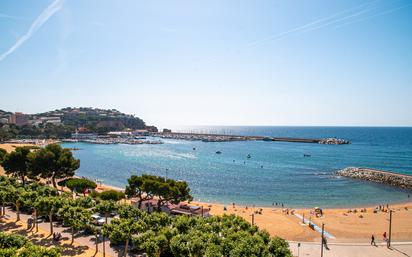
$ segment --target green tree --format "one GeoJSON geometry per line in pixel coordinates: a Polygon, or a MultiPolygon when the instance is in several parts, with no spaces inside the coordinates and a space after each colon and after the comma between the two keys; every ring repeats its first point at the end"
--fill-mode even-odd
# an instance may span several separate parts
{"type": "MultiPolygon", "coordinates": [[[[104,215],[105,217],[105,222],[107,226],[108,221],[108,217],[110,214],[118,209],[118,205],[115,202],[111,201],[100,201],[94,208],[94,210],[104,215]]],[[[105,233],[102,233],[102,238],[103,250],[104,255],[105,253],[105,243],[106,237],[105,233]]]]}
{"type": "Polygon", "coordinates": [[[118,241],[125,242],[124,255],[126,257],[128,252],[129,243],[132,239],[133,235],[144,230],[144,225],[141,220],[136,222],[134,219],[116,219],[112,221],[110,225],[106,224],[103,227],[104,233],[109,235],[110,240],[114,240],[114,239],[118,241]]]}
{"type": "Polygon", "coordinates": [[[21,187],[16,188],[14,187],[9,187],[10,191],[8,197],[9,195],[9,202],[10,202],[15,206],[16,210],[16,221],[20,221],[20,208],[22,204],[23,204],[25,200],[25,195],[26,197],[27,193],[25,189],[21,187]]]}
{"type": "Polygon", "coordinates": [[[124,193],[120,191],[114,190],[108,190],[101,192],[98,196],[99,198],[103,200],[114,201],[116,202],[120,200],[125,198],[125,193],[124,193]]]}
{"type": "Polygon", "coordinates": [[[95,189],[97,186],[98,185],[94,182],[90,180],[82,178],[71,178],[66,180],[65,179],[64,183],[57,183],[60,185],[68,187],[73,193],[73,191],[80,192],[84,192],[85,189],[95,189]]]}
{"type": "Polygon", "coordinates": [[[118,205],[113,201],[100,201],[94,208],[94,210],[104,215],[105,217],[105,222],[107,225],[107,220],[109,215],[113,212],[114,212],[118,209],[118,205]]]}
{"type": "Polygon", "coordinates": [[[44,178],[51,178],[53,186],[57,189],[56,179],[64,178],[73,176],[80,165],[80,161],[74,158],[71,151],[63,148],[57,144],[50,144],[43,148],[39,149],[29,156],[30,166],[34,173],[44,178]]]}
{"type": "Polygon", "coordinates": [[[177,181],[170,179],[163,182],[159,180],[154,188],[154,195],[158,197],[158,209],[160,212],[162,206],[167,203],[170,202],[174,204],[177,204],[183,201],[190,201],[194,198],[190,194],[190,190],[186,181],[177,181]]]}
{"type": "Polygon", "coordinates": [[[150,200],[157,196],[158,203],[157,203],[159,212],[163,205],[169,202],[176,204],[180,202],[189,200],[190,202],[193,198],[190,194],[190,190],[186,181],[176,181],[172,179],[166,179],[162,177],[158,176],[143,174],[142,176],[138,176],[134,175],[129,178],[128,183],[126,187],[125,192],[128,197],[138,197],[138,208],[140,209],[143,201],[150,200]]]}
{"type": "Polygon", "coordinates": [[[39,213],[42,213],[48,215],[50,224],[50,234],[53,234],[53,214],[54,216],[63,205],[64,201],[64,200],[59,197],[53,196],[47,196],[45,197],[39,197],[34,204],[36,211],[37,209],[39,213]]]}
{"type": "Polygon", "coordinates": [[[283,239],[278,237],[275,237],[271,239],[269,243],[269,252],[275,257],[291,257],[293,256],[290,250],[289,245],[287,241],[283,239]]]}
{"type": "Polygon", "coordinates": [[[78,206],[65,205],[59,210],[58,215],[63,218],[63,223],[71,228],[71,244],[73,244],[74,240],[74,234],[80,230],[86,228],[87,224],[88,224],[90,219],[91,219],[91,215],[90,211],[78,206]]]}
{"type": "Polygon", "coordinates": [[[7,151],[1,148],[0,149],[0,165],[1,165],[4,158],[7,154],[7,151]]]}
{"type": "Polygon", "coordinates": [[[58,257],[62,254],[61,253],[60,249],[55,247],[46,247],[38,246],[31,244],[19,251],[18,257],[58,257]]]}
{"type": "Polygon", "coordinates": [[[12,186],[8,185],[0,185],[0,197],[1,209],[1,213],[0,211],[1,216],[5,216],[6,212],[5,211],[5,207],[6,205],[9,201],[11,197],[10,196],[10,191],[14,189],[12,186]]]}
{"type": "Polygon", "coordinates": [[[137,197],[138,199],[138,207],[140,210],[142,202],[145,201],[153,199],[152,191],[152,186],[156,181],[156,176],[144,174],[142,176],[132,175],[128,180],[128,185],[126,186],[125,193],[128,197],[128,198],[137,197]]]}
{"type": "Polygon", "coordinates": [[[17,147],[14,151],[8,154],[6,154],[3,158],[2,165],[6,172],[6,174],[10,174],[14,175],[18,177],[22,180],[23,186],[25,185],[25,177],[29,175],[30,175],[28,161],[29,161],[28,156],[30,152],[30,148],[28,147],[17,147]]]}

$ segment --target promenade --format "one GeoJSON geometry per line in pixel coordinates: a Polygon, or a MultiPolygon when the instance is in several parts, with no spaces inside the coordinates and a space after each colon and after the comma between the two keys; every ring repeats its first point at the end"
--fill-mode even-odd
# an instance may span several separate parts
{"type": "MultiPolygon", "coordinates": [[[[391,248],[387,248],[386,243],[377,243],[377,246],[372,246],[366,243],[329,243],[328,245],[329,251],[324,248],[323,253],[323,257],[407,257],[412,256],[412,241],[410,242],[393,242],[391,248]]],[[[298,251],[298,242],[289,242],[292,252],[294,256],[305,257],[319,257],[321,252],[320,242],[318,243],[301,243],[298,251]]]]}
{"type": "MultiPolygon", "coordinates": [[[[102,257],[102,243],[99,242],[97,254],[95,251],[95,244],[94,237],[81,234],[75,235],[74,244],[70,246],[71,235],[69,229],[54,225],[54,231],[62,233],[62,239],[59,243],[53,242],[51,236],[49,236],[49,222],[39,223],[39,233],[27,232],[26,227],[26,223],[29,215],[25,214],[21,214],[21,222],[15,223],[16,217],[15,212],[7,208],[6,217],[1,220],[0,225],[0,231],[13,232],[26,235],[36,244],[47,246],[58,245],[62,246],[62,256],[77,256],[92,257],[90,256],[102,257]]],[[[323,256],[326,257],[407,257],[412,256],[412,242],[392,242],[392,247],[388,249],[385,244],[377,237],[377,246],[372,246],[368,243],[328,243],[329,250],[324,249],[323,256]]],[[[289,241],[290,247],[294,256],[320,257],[320,242],[302,242],[298,251],[298,242],[294,241],[289,241]]],[[[108,240],[106,243],[106,256],[111,257],[119,256],[122,253],[123,247],[117,248],[110,247],[108,240]]]]}

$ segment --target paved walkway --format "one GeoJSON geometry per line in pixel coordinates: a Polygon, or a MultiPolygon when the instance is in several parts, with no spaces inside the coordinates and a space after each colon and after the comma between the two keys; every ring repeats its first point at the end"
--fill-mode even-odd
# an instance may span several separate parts
{"type": "MultiPolygon", "coordinates": [[[[68,250],[63,251],[63,256],[96,256],[94,257],[102,256],[103,246],[101,242],[101,238],[99,239],[98,254],[95,255],[95,236],[88,236],[81,234],[76,235],[74,239],[74,246],[70,246],[71,236],[70,229],[59,226],[54,223],[54,232],[58,232],[62,234],[62,243],[59,244],[62,245],[68,250]]],[[[22,233],[26,231],[27,221],[30,215],[24,214],[20,214],[21,223],[14,224],[16,217],[16,213],[8,208],[6,210],[6,224],[0,223],[0,231],[15,230],[19,230],[16,232],[22,233]]],[[[50,233],[50,222],[43,222],[38,224],[39,228],[39,235],[36,235],[31,232],[27,233],[30,235],[30,239],[36,243],[39,243],[46,246],[54,244],[51,237],[48,237],[50,233]]],[[[122,250],[124,248],[116,249],[110,247],[108,238],[106,240],[106,257],[112,257],[121,256],[122,250]]]]}
{"type": "MultiPolygon", "coordinates": [[[[412,257],[412,242],[406,242],[398,243],[394,242],[389,250],[386,246],[386,244],[379,244],[376,246],[372,246],[368,244],[344,243],[338,243],[328,244],[329,250],[324,249],[323,254],[324,257],[412,257]]],[[[297,242],[289,242],[292,251],[294,256],[305,257],[319,257],[321,250],[320,243],[301,243],[298,256],[298,251],[297,242]]]]}
{"type": "MultiPolygon", "coordinates": [[[[324,249],[323,257],[412,257],[412,242],[393,242],[391,249],[387,249],[386,244],[379,244],[375,247],[364,243],[328,243],[329,250],[324,249]]],[[[94,236],[87,236],[79,234],[75,239],[75,243],[72,247],[66,242],[70,242],[71,238],[70,230],[59,226],[55,225],[53,231],[61,233],[63,239],[61,244],[65,249],[62,256],[89,256],[102,257],[102,245],[100,242],[98,255],[94,255],[95,251],[95,245],[94,236]]],[[[301,244],[298,251],[297,242],[289,242],[292,251],[294,256],[305,257],[320,257],[320,243],[305,242],[301,244]]],[[[6,215],[6,224],[0,222],[0,230],[18,230],[24,233],[26,227],[26,223],[29,215],[21,214],[21,222],[15,225],[16,213],[7,208],[6,215]]],[[[53,245],[51,238],[46,238],[49,234],[49,222],[39,223],[39,234],[43,234],[44,237],[33,235],[29,237],[34,241],[44,245],[53,245]]],[[[123,248],[116,249],[109,246],[109,242],[107,239],[106,246],[106,257],[112,257],[121,256],[123,248]]]]}

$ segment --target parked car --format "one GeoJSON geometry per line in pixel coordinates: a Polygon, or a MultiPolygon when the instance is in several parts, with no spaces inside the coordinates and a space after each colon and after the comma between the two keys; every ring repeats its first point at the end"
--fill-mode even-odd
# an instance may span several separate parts
{"type": "Polygon", "coordinates": [[[95,214],[91,215],[92,220],[93,218],[93,222],[95,225],[102,226],[104,223],[105,225],[105,218],[101,216],[98,214],[95,214]]]}

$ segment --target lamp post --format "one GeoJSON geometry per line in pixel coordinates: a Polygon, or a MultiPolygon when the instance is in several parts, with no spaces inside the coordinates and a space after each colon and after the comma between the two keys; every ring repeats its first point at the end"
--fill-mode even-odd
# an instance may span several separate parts
{"type": "Polygon", "coordinates": [[[391,234],[392,230],[391,232],[392,228],[392,210],[390,210],[389,215],[390,215],[389,218],[389,235],[387,247],[389,248],[391,245],[391,234]]]}
{"type": "Polygon", "coordinates": [[[168,168],[166,168],[165,171],[166,175],[165,180],[167,180],[168,174],[168,168]]]}
{"type": "Polygon", "coordinates": [[[322,228],[321,243],[321,257],[323,257],[323,250],[324,238],[323,240],[324,236],[324,223],[322,223],[322,228]]]}

